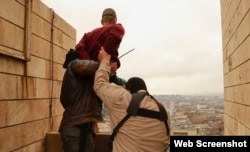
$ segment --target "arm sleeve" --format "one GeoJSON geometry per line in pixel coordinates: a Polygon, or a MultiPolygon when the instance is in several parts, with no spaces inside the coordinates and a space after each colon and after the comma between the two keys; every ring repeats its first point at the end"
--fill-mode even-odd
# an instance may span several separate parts
{"type": "Polygon", "coordinates": [[[112,75],[111,77],[110,75],[110,82],[113,83],[114,83],[121,86],[125,86],[125,85],[127,81],[121,78],[116,75],[112,75]]]}
{"type": "Polygon", "coordinates": [[[75,48],[78,58],[83,59],[90,59],[90,58],[87,51],[86,40],[87,35],[85,33],[84,35],[76,46],[75,48]]]}
{"type": "Polygon", "coordinates": [[[97,95],[100,94],[102,89],[104,89],[104,84],[108,84],[109,82],[110,69],[111,69],[110,65],[108,60],[102,60],[98,69],[96,72],[95,76],[94,89],[95,90],[97,95]]]}
{"type": "Polygon", "coordinates": [[[119,86],[109,82],[110,70],[111,69],[110,64],[108,60],[102,60],[98,69],[95,74],[94,86],[94,90],[96,94],[103,102],[109,111],[116,110],[120,108],[122,106],[124,106],[128,103],[125,101],[130,101],[131,97],[131,94],[126,89],[121,86],[119,86]]]}
{"type": "Polygon", "coordinates": [[[80,75],[94,75],[99,66],[99,62],[91,60],[81,60],[75,59],[77,60],[72,61],[70,67],[74,73],[76,73],[80,75]]]}
{"type": "Polygon", "coordinates": [[[123,37],[125,33],[125,31],[122,25],[120,24],[115,24],[110,31],[106,38],[103,46],[106,51],[112,56],[114,57],[118,57],[119,53],[118,54],[118,49],[122,40],[123,37]]]}

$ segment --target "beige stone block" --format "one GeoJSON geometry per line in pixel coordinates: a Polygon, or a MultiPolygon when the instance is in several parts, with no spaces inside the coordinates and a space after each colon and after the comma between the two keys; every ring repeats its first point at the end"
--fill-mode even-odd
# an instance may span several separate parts
{"type": "Polygon", "coordinates": [[[237,57],[245,58],[248,57],[244,55],[250,54],[244,49],[247,49],[248,47],[248,42],[249,40],[246,41],[240,45],[241,42],[239,41],[238,36],[236,33],[233,38],[235,38],[234,41],[230,41],[226,48],[224,48],[223,55],[223,59],[225,67],[224,68],[224,73],[226,73],[230,71],[237,66],[238,66],[239,63],[236,61],[240,59],[237,59],[237,57]]]}
{"type": "Polygon", "coordinates": [[[222,10],[221,8],[222,16],[223,21],[227,19],[225,18],[229,15],[227,15],[230,8],[231,4],[233,0],[221,0],[221,4],[223,3],[223,6],[222,4],[221,6],[222,10]]]}
{"type": "Polygon", "coordinates": [[[224,127],[224,135],[228,136],[226,135],[232,135],[232,134],[228,128],[226,127],[224,127]]]}
{"type": "MultiPolygon", "coordinates": [[[[250,106],[245,106],[245,110],[246,108],[245,112],[246,111],[244,120],[244,124],[248,129],[248,133],[249,133],[250,133],[250,128],[249,130],[250,126],[250,114],[249,116],[250,110],[250,106]]],[[[250,135],[250,134],[249,134],[247,135],[250,135]]]]}
{"type": "MultiPolygon", "coordinates": [[[[228,45],[227,45],[223,46],[223,57],[224,60],[223,61],[227,60],[228,56],[229,58],[228,51],[228,45]]],[[[221,40],[224,41],[225,39],[221,40]]],[[[224,45],[224,43],[223,41],[223,45],[224,45]]]]}
{"type": "Polygon", "coordinates": [[[33,0],[32,7],[33,12],[43,19],[50,23],[52,23],[52,9],[47,6],[40,0],[33,0]]]}
{"type": "Polygon", "coordinates": [[[51,98],[52,88],[52,81],[50,80],[45,79],[31,78],[23,78],[22,81],[23,90],[22,90],[25,97],[27,97],[24,99],[34,99],[51,98]]]}
{"type": "Polygon", "coordinates": [[[250,25],[249,27],[250,19],[250,13],[247,13],[242,22],[240,19],[241,22],[239,28],[238,26],[237,35],[237,43],[235,45],[236,47],[243,42],[244,42],[244,41],[248,36],[250,32],[250,25]]]}
{"type": "Polygon", "coordinates": [[[0,146],[0,151],[2,152],[13,151],[19,148],[21,148],[30,144],[32,144],[36,141],[39,141],[44,139],[47,132],[48,132],[49,128],[49,120],[47,119],[42,119],[44,120],[39,120],[27,123],[17,125],[0,129],[0,142],[2,146],[0,146]]]}
{"type": "Polygon", "coordinates": [[[238,74],[239,72],[238,76],[239,74],[239,80],[238,78],[239,82],[236,84],[245,84],[250,82],[250,60],[249,60],[246,62],[241,66],[240,65],[238,70],[239,70],[238,74]]]}
{"type": "Polygon", "coordinates": [[[1,101],[0,103],[0,107],[5,110],[2,110],[0,113],[2,114],[1,116],[5,119],[2,121],[0,121],[0,127],[15,125],[31,121],[34,121],[38,119],[44,119],[49,117],[49,111],[50,111],[49,107],[49,103],[50,103],[49,99],[42,99],[40,100],[27,100],[7,101],[1,101]]]}
{"type": "MultiPolygon", "coordinates": [[[[231,22],[227,32],[225,35],[224,40],[227,42],[225,42],[227,46],[226,45],[227,50],[226,55],[227,55],[226,57],[232,56],[230,55],[239,47],[243,40],[242,37],[244,34],[242,34],[242,30],[244,30],[246,29],[243,24],[242,26],[241,20],[243,19],[237,17],[236,15],[231,22]],[[244,28],[239,28],[242,27],[244,28]]],[[[246,35],[244,36],[245,38],[246,36],[246,35]]]]}
{"type": "Polygon", "coordinates": [[[250,60],[249,60],[229,73],[225,75],[224,76],[224,87],[234,86],[237,85],[244,84],[250,82],[250,60]]]}
{"type": "MultiPolygon", "coordinates": [[[[225,56],[226,54],[226,59],[228,59],[232,54],[235,50],[236,49],[235,45],[236,47],[235,43],[237,42],[238,45],[237,38],[237,34],[234,34],[232,38],[227,44],[226,49],[223,50],[227,52],[226,53],[225,56]]],[[[227,35],[226,37],[228,37],[227,35]]]]}
{"type": "Polygon", "coordinates": [[[240,20],[241,22],[242,18],[247,14],[245,13],[248,13],[250,7],[250,3],[249,0],[241,0],[239,7],[237,10],[236,14],[240,20]]]}
{"type": "Polygon", "coordinates": [[[225,9],[226,11],[226,5],[227,1],[225,0],[220,0],[220,4],[221,14],[221,20],[224,20],[225,18],[225,13],[226,15],[225,9]]]}
{"type": "MultiPolygon", "coordinates": [[[[221,4],[221,8],[223,9],[221,9],[223,14],[225,14],[227,13],[228,9],[229,9],[232,2],[232,0],[220,0],[221,4]]],[[[225,16],[227,15],[223,15],[225,16]]],[[[224,18],[225,18],[226,17],[224,17],[224,18]]]]}
{"type": "Polygon", "coordinates": [[[0,100],[15,99],[17,99],[18,91],[16,87],[17,85],[17,76],[6,74],[0,73],[0,100]]]}
{"type": "Polygon", "coordinates": [[[224,118],[224,124],[225,126],[223,127],[227,128],[228,131],[227,132],[233,135],[237,135],[238,127],[238,121],[236,117],[234,116],[236,116],[237,108],[236,109],[237,105],[238,104],[233,103],[230,105],[229,106],[227,102],[225,105],[226,106],[228,106],[227,111],[225,111],[224,118]]]}
{"type": "Polygon", "coordinates": [[[233,59],[229,58],[228,59],[224,61],[223,66],[223,72],[224,74],[228,74],[232,69],[232,60],[233,59]]]}
{"type": "Polygon", "coordinates": [[[25,5],[25,0],[16,0],[17,2],[23,5],[25,5]]]}
{"type": "Polygon", "coordinates": [[[53,43],[62,48],[63,48],[63,32],[59,30],[56,28],[54,28],[53,33],[53,43]]]}
{"type": "Polygon", "coordinates": [[[27,62],[27,75],[29,76],[41,78],[51,78],[51,69],[52,65],[51,61],[46,60],[33,56],[31,56],[31,61],[29,62],[27,62]]]}
{"type": "Polygon", "coordinates": [[[53,102],[53,116],[55,116],[62,115],[64,111],[64,109],[61,103],[59,97],[58,99],[54,99],[53,102]]]}
{"type": "Polygon", "coordinates": [[[32,144],[26,146],[17,150],[14,151],[17,152],[45,152],[45,141],[43,140],[39,141],[38,141],[32,144]]]}
{"type": "MultiPolygon", "coordinates": [[[[225,40],[227,39],[223,39],[222,41],[223,45],[223,61],[227,60],[229,56],[228,53],[229,53],[229,49],[231,49],[229,45],[228,46],[228,41],[225,40]]],[[[223,37],[227,37],[225,34],[223,37]]]]}
{"type": "Polygon", "coordinates": [[[54,63],[53,66],[54,64],[54,68],[53,75],[54,73],[53,79],[56,80],[62,81],[63,79],[63,75],[64,77],[65,70],[62,66],[61,64],[54,63]]]}
{"type": "Polygon", "coordinates": [[[25,77],[21,76],[17,78],[17,88],[16,88],[18,91],[17,95],[17,99],[27,99],[29,91],[28,92],[28,87],[26,86],[29,86],[28,81],[27,82],[28,77],[25,77]]]}
{"type": "Polygon", "coordinates": [[[236,82],[235,78],[235,74],[234,73],[236,72],[233,71],[229,73],[228,72],[225,76],[224,74],[224,88],[228,88],[229,87],[236,83],[235,80],[236,82]]]}
{"type": "Polygon", "coordinates": [[[222,23],[222,32],[224,36],[225,34],[225,37],[224,37],[226,41],[225,42],[226,45],[232,37],[234,33],[236,30],[235,24],[231,22],[235,22],[234,19],[235,21],[234,15],[236,10],[237,10],[240,0],[233,0],[233,1],[231,0],[230,4],[229,5],[227,12],[226,10],[226,15],[222,23]]]}
{"type": "Polygon", "coordinates": [[[25,88],[23,80],[26,80],[25,77],[21,76],[17,76],[17,83],[15,88],[17,91],[17,98],[15,99],[26,99],[26,97],[27,97],[25,93],[27,93],[23,90],[25,89],[24,86],[25,88]]]}
{"type": "Polygon", "coordinates": [[[0,44],[0,55],[3,56],[3,55],[12,57],[20,59],[24,61],[25,60],[24,53],[25,52],[17,50],[7,47],[6,47],[0,44]]]}
{"type": "Polygon", "coordinates": [[[67,50],[70,50],[68,49],[73,48],[74,49],[76,44],[74,39],[73,39],[67,35],[65,34],[63,34],[63,48],[67,50]]]}
{"type": "Polygon", "coordinates": [[[243,91],[242,95],[243,93],[242,97],[243,99],[242,104],[244,104],[248,106],[250,106],[250,84],[249,83],[244,85],[243,86],[243,91]]]}
{"type": "Polygon", "coordinates": [[[25,66],[25,62],[21,60],[17,60],[16,58],[11,57],[0,54],[0,72],[5,73],[9,73],[19,75],[23,75],[24,73],[25,66]]]}
{"type": "MultiPolygon", "coordinates": [[[[226,52],[227,54],[226,48],[223,48],[223,64],[227,59],[227,57],[226,52]]],[[[224,71],[224,73],[225,73],[225,72],[224,71]]]]}
{"type": "Polygon", "coordinates": [[[235,106],[236,110],[236,117],[235,117],[239,123],[243,124],[247,123],[245,122],[249,120],[244,119],[246,118],[246,114],[247,110],[245,105],[238,104],[235,106]]]}
{"type": "Polygon", "coordinates": [[[239,85],[234,87],[234,92],[233,90],[234,94],[233,95],[234,101],[240,104],[247,105],[245,106],[250,105],[249,99],[250,97],[249,93],[250,91],[250,85],[248,84],[242,84],[244,85],[239,85]]]}
{"type": "Polygon", "coordinates": [[[56,115],[58,116],[54,116],[53,119],[53,126],[52,130],[54,131],[58,131],[59,129],[60,124],[62,119],[62,115],[56,115]]]}
{"type": "Polygon", "coordinates": [[[53,90],[53,98],[60,98],[61,87],[62,83],[61,81],[54,81],[53,88],[54,92],[53,90]]]}
{"type": "Polygon", "coordinates": [[[227,135],[234,135],[233,129],[232,126],[229,126],[233,124],[232,122],[234,120],[226,114],[224,116],[224,134],[227,135]]]}
{"type": "Polygon", "coordinates": [[[236,114],[237,111],[237,107],[236,109],[237,105],[237,104],[233,102],[225,102],[224,108],[225,106],[224,111],[226,113],[228,113],[226,114],[233,118],[237,118],[236,117],[237,112],[236,114]]]}
{"type": "Polygon", "coordinates": [[[51,44],[50,42],[45,40],[40,37],[37,37],[39,36],[33,34],[32,36],[31,43],[31,54],[37,57],[42,58],[48,60],[52,60],[52,51],[51,44]]]}
{"type": "Polygon", "coordinates": [[[238,34],[236,30],[238,29],[239,25],[241,22],[243,16],[240,16],[238,12],[238,8],[240,3],[240,0],[234,0],[230,6],[230,11],[228,11],[228,14],[226,14],[227,19],[223,21],[222,29],[223,37],[223,48],[227,48],[227,57],[232,54],[232,53],[240,43],[239,42],[238,38],[238,34]],[[236,16],[235,14],[236,12],[236,16]],[[236,40],[238,41],[235,41],[236,40]],[[236,42],[238,43],[235,43],[236,42]]]}
{"type": "Polygon", "coordinates": [[[55,45],[53,45],[53,54],[54,62],[60,63],[62,67],[62,63],[63,64],[65,60],[66,54],[69,50],[65,50],[62,48],[55,45]]]}
{"type": "Polygon", "coordinates": [[[63,33],[65,34],[71,38],[71,39],[76,40],[76,29],[73,27],[66,21],[57,14],[55,12],[54,26],[61,31],[65,32],[63,33]]]}
{"type": "Polygon", "coordinates": [[[25,11],[25,7],[16,1],[12,0],[11,1],[9,0],[1,0],[0,10],[0,14],[1,18],[5,18],[4,19],[9,21],[10,22],[14,23],[14,24],[19,26],[23,28],[24,28],[25,11]]]}
{"type": "Polygon", "coordinates": [[[23,48],[24,42],[23,44],[24,38],[24,30],[21,28],[4,20],[1,17],[0,19],[0,31],[1,29],[0,35],[1,39],[0,40],[0,45],[6,46],[13,49],[23,52],[23,48]]]}
{"type": "Polygon", "coordinates": [[[240,101],[238,97],[240,96],[240,92],[238,90],[240,86],[235,86],[231,87],[225,88],[225,92],[224,92],[225,94],[224,95],[225,101],[228,101],[236,103],[240,103],[240,101]]]}
{"type": "Polygon", "coordinates": [[[33,13],[32,16],[32,33],[39,36],[40,37],[45,39],[46,40],[51,41],[51,31],[52,25],[48,22],[36,14],[33,13]]]}
{"type": "Polygon", "coordinates": [[[238,129],[238,135],[249,136],[250,134],[250,129],[243,124],[239,123],[238,122],[238,127],[239,131],[238,129]]]}
{"type": "Polygon", "coordinates": [[[250,6],[250,1],[248,0],[242,0],[242,4],[243,4],[246,10],[249,10],[250,6]]]}
{"type": "Polygon", "coordinates": [[[5,127],[7,123],[8,119],[7,117],[8,109],[6,107],[8,106],[8,102],[4,101],[1,101],[0,104],[1,109],[0,112],[1,117],[0,118],[0,128],[5,127]]]}
{"type": "Polygon", "coordinates": [[[231,132],[234,134],[232,135],[237,135],[238,133],[238,121],[235,119],[231,119],[232,122],[228,125],[231,127],[231,132]]]}
{"type": "Polygon", "coordinates": [[[246,39],[232,55],[229,60],[231,60],[231,69],[233,69],[237,67],[248,60],[250,57],[250,37],[246,39]]]}

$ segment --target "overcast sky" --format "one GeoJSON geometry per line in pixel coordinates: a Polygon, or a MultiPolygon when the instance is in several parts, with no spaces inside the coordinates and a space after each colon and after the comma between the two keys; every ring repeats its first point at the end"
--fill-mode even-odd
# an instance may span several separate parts
{"type": "Polygon", "coordinates": [[[106,7],[113,7],[116,11],[119,23],[123,24],[125,31],[125,35],[120,46],[119,53],[121,55],[134,48],[134,51],[121,58],[121,67],[118,71],[118,76],[127,79],[134,76],[142,77],[147,84],[148,90],[152,95],[167,94],[200,94],[223,93],[223,72],[222,49],[220,0],[87,0],[42,0],[47,6],[53,10],[76,29],[77,33],[77,43],[84,33],[101,26],[100,20],[102,12],[106,7]]]}

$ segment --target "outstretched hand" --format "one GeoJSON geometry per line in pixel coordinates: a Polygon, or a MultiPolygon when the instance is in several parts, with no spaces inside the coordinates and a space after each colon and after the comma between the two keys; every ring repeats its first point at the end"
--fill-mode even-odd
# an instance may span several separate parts
{"type": "Polygon", "coordinates": [[[98,55],[98,60],[101,61],[107,59],[105,60],[110,60],[111,59],[111,55],[106,52],[102,46],[101,48],[98,55]]]}

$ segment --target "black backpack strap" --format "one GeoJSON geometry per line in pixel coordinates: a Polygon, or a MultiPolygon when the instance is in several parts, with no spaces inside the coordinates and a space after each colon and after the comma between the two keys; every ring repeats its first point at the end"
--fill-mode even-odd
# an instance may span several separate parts
{"type": "MultiPolygon", "coordinates": [[[[136,115],[133,115],[135,116],[137,115],[138,116],[146,117],[161,120],[159,121],[163,121],[166,127],[167,134],[169,137],[170,133],[170,128],[168,122],[168,118],[166,110],[162,104],[156,100],[153,96],[148,94],[156,103],[159,109],[159,111],[155,111],[142,108],[139,108],[140,101],[138,104],[138,100],[136,103],[132,103],[135,104],[133,105],[138,107],[132,107],[134,108],[132,109],[131,107],[130,111],[133,112],[133,111],[131,110],[135,110],[137,108],[137,113],[134,112],[136,115]]],[[[128,114],[129,112],[129,107],[128,109],[128,114]]]]}
{"type": "Polygon", "coordinates": [[[137,116],[148,117],[148,118],[157,119],[161,121],[160,116],[160,112],[146,109],[142,108],[139,108],[137,114],[137,116]]]}
{"type": "Polygon", "coordinates": [[[114,138],[118,132],[121,126],[127,121],[130,116],[128,113],[118,124],[113,130],[112,134],[110,138],[113,143],[114,138]]]}
{"type": "Polygon", "coordinates": [[[110,141],[109,145],[112,152],[112,147],[114,139],[119,130],[124,123],[129,119],[131,115],[136,116],[140,103],[145,96],[146,95],[146,91],[145,93],[138,93],[132,94],[131,102],[130,103],[128,107],[127,112],[128,113],[118,124],[113,130],[113,131],[110,137],[110,141]]]}
{"type": "Polygon", "coordinates": [[[169,120],[166,110],[163,105],[159,102],[151,95],[149,96],[152,98],[153,98],[157,105],[158,105],[160,113],[160,120],[163,121],[166,127],[168,137],[170,134],[170,128],[168,122],[168,118],[169,120]]]}
{"type": "Polygon", "coordinates": [[[167,113],[163,105],[157,101],[154,97],[150,95],[146,92],[142,92],[138,93],[132,94],[132,98],[130,103],[127,109],[127,113],[128,113],[118,124],[114,129],[110,138],[111,139],[110,144],[111,151],[112,151],[112,147],[113,141],[115,137],[119,130],[122,126],[130,117],[131,116],[139,116],[146,117],[150,118],[157,119],[164,122],[164,123],[166,127],[168,137],[170,132],[169,133],[170,128],[167,121],[168,119],[167,113]],[[155,111],[142,108],[139,108],[139,106],[142,100],[145,96],[146,94],[153,98],[159,108],[159,111],[155,111]]]}
{"type": "Polygon", "coordinates": [[[138,112],[139,106],[142,100],[145,96],[147,93],[145,92],[139,92],[141,93],[136,93],[132,94],[132,98],[130,103],[127,109],[127,113],[131,115],[132,116],[136,116],[138,112]]]}

